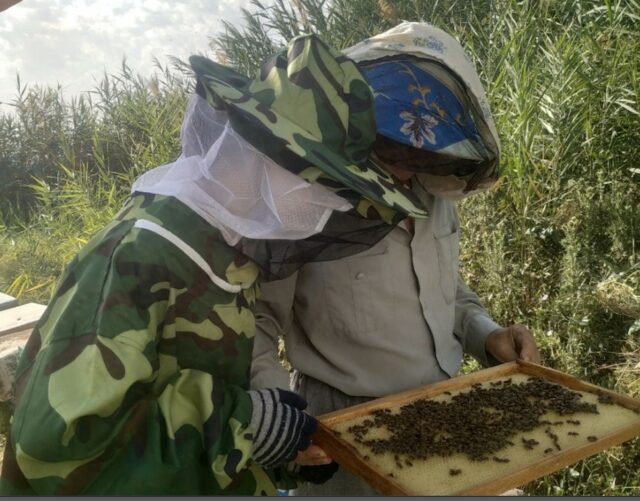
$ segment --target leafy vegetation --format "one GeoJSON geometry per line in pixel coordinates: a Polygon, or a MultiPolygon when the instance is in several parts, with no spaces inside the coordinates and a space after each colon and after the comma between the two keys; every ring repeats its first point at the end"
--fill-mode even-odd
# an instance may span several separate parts
{"type": "Polygon", "coordinates": [[[180,151],[179,134],[188,93],[194,84],[182,74],[161,66],[152,78],[144,79],[124,63],[118,74],[105,75],[93,92],[65,101],[59,89],[20,86],[11,113],[0,116],[0,290],[24,299],[46,303],[64,266],[97,230],[118,210],[134,179],[144,171],[172,160],[180,151]]]}
{"type": "MultiPolygon", "coordinates": [[[[533,329],[547,364],[581,378],[640,398],[640,210],[640,167],[636,150],[640,140],[640,6],[636,0],[537,0],[297,0],[262,3],[257,0],[245,12],[245,28],[230,25],[214,39],[212,48],[222,61],[252,73],[260,61],[298,33],[314,31],[340,49],[396,24],[400,20],[428,20],[456,35],[472,55],[487,90],[502,141],[502,178],[491,192],[466,199],[461,205],[463,274],[500,323],[524,322],[533,329]]],[[[133,74],[125,64],[115,76],[105,76],[93,93],[65,102],[58,89],[19,86],[13,114],[0,115],[0,289],[28,300],[46,302],[62,268],[84,242],[118,209],[134,178],[147,169],[174,159],[179,150],[178,132],[191,82],[180,63],[174,71],[163,67],[149,80],[133,74]]],[[[632,495],[640,493],[640,444],[634,440],[525,486],[528,495],[632,495]]]]}

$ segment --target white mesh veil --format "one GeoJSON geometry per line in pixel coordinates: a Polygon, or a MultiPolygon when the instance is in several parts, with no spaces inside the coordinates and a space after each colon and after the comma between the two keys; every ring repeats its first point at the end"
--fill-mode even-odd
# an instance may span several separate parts
{"type": "Polygon", "coordinates": [[[235,245],[241,238],[297,240],[304,239],[322,231],[333,210],[346,211],[353,207],[347,201],[318,184],[311,184],[281,167],[253,147],[230,127],[226,112],[214,109],[200,96],[194,94],[189,101],[181,136],[183,147],[182,155],[175,161],[147,172],[137,179],[132,188],[132,192],[145,192],[175,197],[221,231],[228,244],[235,245]]]}

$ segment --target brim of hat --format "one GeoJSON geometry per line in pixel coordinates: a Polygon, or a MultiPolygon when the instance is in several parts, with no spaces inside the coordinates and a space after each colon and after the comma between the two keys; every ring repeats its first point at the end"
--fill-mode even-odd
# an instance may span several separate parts
{"type": "MultiPolygon", "coordinates": [[[[213,93],[213,101],[224,105],[232,114],[239,114],[246,120],[256,121],[255,127],[261,134],[277,138],[290,152],[315,166],[332,179],[355,191],[366,198],[401,212],[411,217],[424,218],[428,216],[427,210],[417,197],[389,173],[369,160],[365,161],[361,164],[355,164],[339,152],[330,149],[311,133],[289,119],[270,109],[266,110],[248,91],[251,80],[229,68],[199,56],[191,56],[190,62],[198,77],[206,80],[205,90],[213,93]]],[[[255,137],[245,137],[242,130],[236,130],[261,151],[255,137]]],[[[231,125],[234,126],[234,118],[230,115],[231,125]]]]}

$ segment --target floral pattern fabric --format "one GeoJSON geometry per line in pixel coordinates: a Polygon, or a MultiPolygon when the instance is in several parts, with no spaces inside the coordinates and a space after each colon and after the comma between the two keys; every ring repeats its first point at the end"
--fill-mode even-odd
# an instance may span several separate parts
{"type": "Polygon", "coordinates": [[[467,94],[463,85],[452,73],[442,70],[440,66],[427,62],[415,62],[411,59],[400,56],[396,59],[367,63],[362,70],[374,92],[377,132],[398,142],[417,148],[435,151],[445,150],[462,159],[485,161],[492,155],[485,146],[475,121],[481,120],[481,112],[467,94]]]}

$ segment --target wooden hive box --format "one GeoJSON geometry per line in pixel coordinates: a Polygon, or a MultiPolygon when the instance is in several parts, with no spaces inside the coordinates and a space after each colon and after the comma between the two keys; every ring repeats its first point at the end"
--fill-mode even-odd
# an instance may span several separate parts
{"type": "MultiPolygon", "coordinates": [[[[25,345],[35,325],[39,320],[46,309],[45,305],[30,303],[16,306],[17,300],[5,294],[0,294],[0,404],[10,402],[13,397],[13,385],[19,352],[25,345]]],[[[5,431],[1,429],[4,424],[0,423],[0,431],[5,431]]]]}
{"type": "MultiPolygon", "coordinates": [[[[361,477],[382,494],[389,495],[496,495],[540,477],[613,446],[640,435],[640,401],[624,396],[585,382],[558,371],[526,362],[516,361],[431,385],[378,399],[318,417],[320,424],[313,441],[320,446],[346,470],[361,477]],[[598,413],[583,412],[567,415],[561,415],[551,411],[538,418],[544,423],[529,430],[515,433],[510,439],[510,444],[480,460],[471,460],[467,455],[457,452],[444,457],[436,455],[407,462],[406,456],[385,452],[374,453],[370,446],[356,440],[351,427],[372,420],[377,410],[396,415],[404,405],[424,399],[445,403],[458,395],[462,398],[477,388],[491,389],[508,384],[520,385],[530,381],[532,377],[577,392],[582,403],[596,405],[598,413]]],[[[380,426],[376,428],[369,426],[367,439],[389,438],[389,431],[380,426]]]]}
{"type": "Polygon", "coordinates": [[[13,298],[13,297],[3,293],[0,293],[0,311],[3,310],[7,309],[12,308],[18,305],[18,303],[17,299],[13,298]]]}
{"type": "Polygon", "coordinates": [[[28,303],[23,305],[17,306],[0,311],[0,336],[4,336],[11,333],[25,330],[34,327],[39,320],[46,309],[46,306],[34,303],[28,303]]]}

